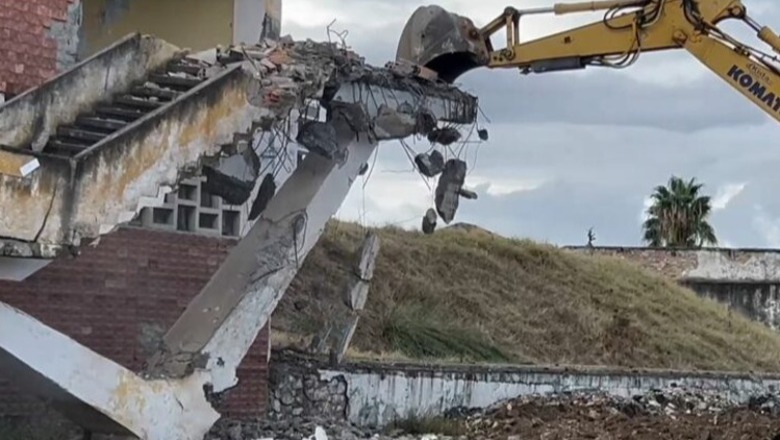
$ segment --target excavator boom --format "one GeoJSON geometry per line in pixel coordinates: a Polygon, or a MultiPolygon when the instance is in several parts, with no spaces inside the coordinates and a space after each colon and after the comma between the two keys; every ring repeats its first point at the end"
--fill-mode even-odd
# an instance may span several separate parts
{"type": "Polygon", "coordinates": [[[769,28],[758,24],[748,16],[746,6],[739,0],[606,0],[556,4],[550,7],[519,9],[508,7],[497,18],[480,28],[470,19],[447,11],[438,6],[424,6],[417,9],[405,26],[397,50],[396,60],[424,66],[436,72],[441,80],[451,83],[470,70],[481,67],[518,69],[524,74],[580,69],[590,66],[624,68],[633,64],[642,53],[676,49],[686,50],[714,73],[780,122],[780,71],[775,63],[780,52],[780,38],[769,28]],[[560,15],[588,11],[605,11],[602,20],[579,27],[528,41],[520,39],[520,21],[523,17],[544,14],[560,15]],[[727,18],[742,21],[755,31],[758,38],[769,46],[774,53],[768,53],[740,42],[719,29],[718,24],[727,18]],[[492,37],[502,29],[506,35],[505,47],[494,47],[492,37]]]}

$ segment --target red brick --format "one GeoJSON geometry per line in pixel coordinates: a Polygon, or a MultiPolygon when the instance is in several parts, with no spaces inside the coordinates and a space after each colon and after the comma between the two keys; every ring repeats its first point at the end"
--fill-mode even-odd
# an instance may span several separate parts
{"type": "Polygon", "coordinates": [[[56,68],[57,50],[56,43],[47,36],[48,30],[53,23],[68,20],[68,7],[72,0],[50,0],[42,1],[0,0],[0,47],[14,54],[9,57],[0,57],[0,93],[13,94],[19,94],[46,81],[57,73],[56,68]],[[25,54],[29,54],[40,60],[46,60],[38,64],[26,58],[25,63],[36,65],[40,69],[28,69],[25,64],[25,74],[21,76],[15,76],[13,59],[23,58],[25,54]]]}
{"type": "MultiPolygon", "coordinates": [[[[223,261],[235,241],[163,232],[127,228],[102,237],[98,247],[85,247],[78,258],[57,260],[22,283],[0,282],[0,300],[21,309],[94,350],[133,370],[141,368],[145,360],[139,338],[142,325],[154,323],[166,328],[172,325],[189,302],[209,280],[218,267],[210,263],[223,261]]],[[[238,371],[239,385],[229,392],[219,410],[230,417],[261,417],[265,414],[267,398],[267,367],[268,331],[263,329],[238,371]]],[[[0,374],[0,415],[27,415],[37,409],[36,401],[14,389],[9,378],[0,374]]]]}

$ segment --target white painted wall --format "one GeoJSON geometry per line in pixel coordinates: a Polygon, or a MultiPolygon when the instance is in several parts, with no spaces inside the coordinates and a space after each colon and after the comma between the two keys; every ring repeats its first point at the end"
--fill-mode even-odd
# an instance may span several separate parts
{"type": "Polygon", "coordinates": [[[722,393],[737,402],[745,402],[751,396],[780,387],[780,377],[775,376],[701,375],[690,373],[637,373],[613,371],[595,372],[514,368],[502,371],[476,367],[467,371],[461,369],[450,371],[440,368],[408,370],[387,368],[351,370],[347,368],[317,370],[321,380],[329,380],[342,376],[347,382],[348,418],[350,422],[363,426],[383,426],[394,419],[407,417],[412,414],[419,416],[435,416],[458,407],[481,408],[518,396],[579,391],[598,391],[621,397],[629,397],[653,390],[681,386],[689,389],[722,393]]]}

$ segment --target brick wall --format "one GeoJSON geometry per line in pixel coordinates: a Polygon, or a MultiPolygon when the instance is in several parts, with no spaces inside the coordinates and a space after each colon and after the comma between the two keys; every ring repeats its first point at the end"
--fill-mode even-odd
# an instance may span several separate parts
{"type": "MultiPolygon", "coordinates": [[[[0,300],[21,309],[94,350],[131,369],[138,369],[147,357],[148,335],[156,328],[167,329],[206,283],[220,264],[235,241],[194,235],[126,228],[102,237],[97,247],[85,247],[78,258],[56,261],[21,283],[0,282],[0,300]]],[[[240,418],[264,416],[267,400],[267,375],[268,331],[263,329],[238,371],[239,384],[219,407],[227,416],[240,418]]],[[[38,410],[37,401],[19,394],[0,371],[0,415],[28,415],[38,410]]]]}
{"type": "Polygon", "coordinates": [[[80,21],[80,13],[79,0],[0,0],[0,93],[15,95],[39,84],[56,74],[58,69],[75,60],[77,43],[76,39],[80,21]]]}

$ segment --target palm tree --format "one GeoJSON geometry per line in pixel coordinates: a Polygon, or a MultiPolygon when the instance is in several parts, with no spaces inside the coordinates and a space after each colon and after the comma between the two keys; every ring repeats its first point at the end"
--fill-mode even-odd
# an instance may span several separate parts
{"type": "Polygon", "coordinates": [[[652,205],[647,209],[648,219],[643,223],[644,239],[651,247],[679,247],[683,248],[700,247],[706,244],[717,245],[717,239],[712,226],[708,223],[707,218],[711,211],[711,201],[709,196],[700,195],[700,191],[703,186],[693,178],[687,181],[673,175],[666,186],[660,186],[656,187],[651,197],[652,205]]]}

